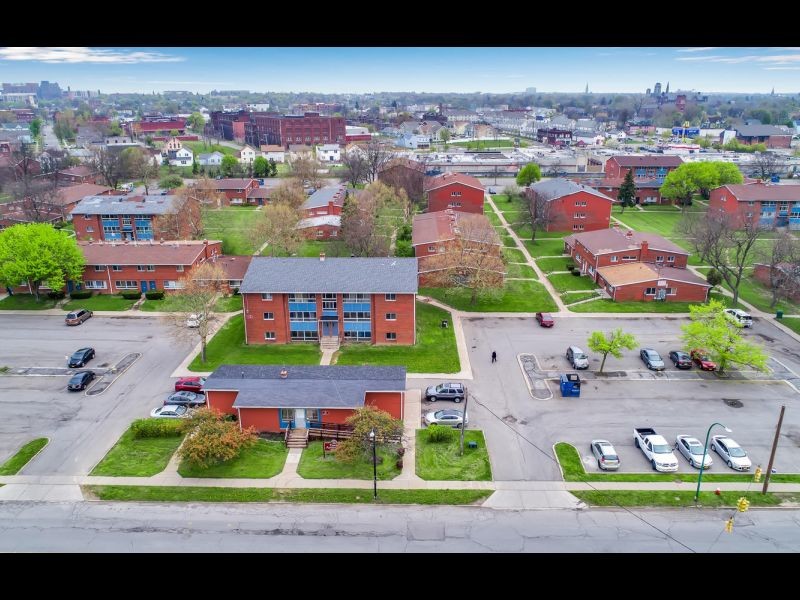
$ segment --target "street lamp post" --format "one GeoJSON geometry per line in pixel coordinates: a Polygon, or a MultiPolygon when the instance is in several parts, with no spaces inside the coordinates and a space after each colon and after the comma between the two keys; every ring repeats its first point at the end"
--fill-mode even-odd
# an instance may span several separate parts
{"type": "Polygon", "coordinates": [[[711,430],[714,426],[718,425],[724,428],[726,432],[730,433],[732,430],[728,428],[724,425],[718,422],[715,422],[710,425],[707,431],[706,439],[705,440],[704,451],[701,463],[697,486],[696,493],[694,498],[695,502],[698,500],[704,467],[705,465],[705,459],[707,454],[708,448],[708,442],[711,430]]]}
{"type": "Polygon", "coordinates": [[[372,443],[373,474],[374,499],[377,499],[377,468],[376,445],[376,437],[374,427],[369,434],[369,438],[372,443]]]}

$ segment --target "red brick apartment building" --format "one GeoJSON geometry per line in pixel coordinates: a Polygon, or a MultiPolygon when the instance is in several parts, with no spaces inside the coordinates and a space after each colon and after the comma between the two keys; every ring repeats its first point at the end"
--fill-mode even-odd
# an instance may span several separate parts
{"type": "Polygon", "coordinates": [[[552,128],[539,128],[536,133],[537,139],[540,143],[544,143],[555,146],[568,146],[572,143],[573,137],[571,130],[552,128]]]}
{"type": "Polygon", "coordinates": [[[56,177],[57,181],[60,183],[76,184],[85,183],[95,184],[98,177],[97,173],[87,166],[81,165],[62,170],[57,172],[56,177]]]}
{"type": "Polygon", "coordinates": [[[483,214],[484,195],[485,189],[476,177],[464,174],[448,172],[426,180],[423,191],[427,194],[428,206],[427,212],[435,212],[450,209],[457,211],[479,214],[483,214]]]}
{"type": "Polygon", "coordinates": [[[249,199],[252,192],[260,187],[257,179],[247,178],[226,178],[224,179],[214,179],[213,183],[218,191],[224,194],[225,198],[225,205],[259,204],[257,199],[254,195],[252,203],[249,199]]]}
{"type": "Polygon", "coordinates": [[[786,227],[792,230],[800,230],[800,185],[782,185],[759,181],[751,183],[725,185],[710,191],[709,213],[724,213],[737,219],[739,223],[750,222],[767,228],[786,227]]]}
{"type": "Polygon", "coordinates": [[[172,241],[163,243],[119,242],[78,242],[86,260],[81,287],[103,294],[114,294],[126,291],[167,291],[180,289],[182,284],[181,280],[190,273],[192,268],[216,257],[222,254],[222,241],[172,241]]]}
{"type": "Polygon", "coordinates": [[[344,117],[333,117],[321,116],[316,112],[306,112],[302,115],[280,115],[276,113],[250,113],[249,121],[245,123],[245,134],[246,142],[255,147],[266,144],[271,145],[279,145],[286,149],[292,144],[318,145],[322,144],[335,143],[342,145],[346,143],[346,126],[344,117]]]}
{"type": "Polygon", "coordinates": [[[396,366],[323,366],[221,365],[206,380],[204,388],[209,408],[228,414],[236,415],[241,428],[253,427],[260,432],[280,432],[288,428],[301,431],[328,428],[335,424],[340,425],[358,408],[373,406],[399,419],[403,419],[406,382],[406,368],[396,366]]]}
{"type": "Polygon", "coordinates": [[[668,199],[663,199],[660,193],[660,188],[667,174],[683,164],[683,160],[679,156],[661,155],[622,155],[609,158],[605,165],[605,178],[593,184],[610,197],[617,201],[619,190],[628,171],[632,171],[636,189],[635,204],[669,203],[668,199]]]}
{"type": "Polygon", "coordinates": [[[337,237],[341,224],[341,213],[347,193],[345,186],[339,185],[322,188],[311,195],[301,207],[304,217],[297,226],[308,239],[328,239],[337,237]]]}
{"type": "Polygon", "coordinates": [[[171,137],[173,130],[178,131],[177,135],[184,135],[186,128],[186,121],[182,118],[176,118],[173,119],[143,120],[131,123],[129,127],[130,134],[135,137],[145,136],[156,137],[171,137]]]}
{"type": "Polygon", "coordinates": [[[71,212],[73,225],[78,240],[104,240],[108,241],[123,240],[134,240],[145,241],[157,239],[186,239],[192,237],[191,222],[187,211],[194,210],[176,196],[88,196],[82,199],[71,212]]]}
{"type": "Polygon", "coordinates": [[[537,201],[541,199],[547,202],[547,218],[546,231],[590,231],[609,228],[610,222],[612,199],[591,187],[565,179],[560,178],[542,181],[530,186],[526,192],[527,197],[532,201],[537,201]]]}
{"type": "Polygon", "coordinates": [[[408,345],[415,343],[415,299],[417,291],[417,258],[326,258],[323,252],[319,258],[281,258],[253,257],[240,289],[244,305],[245,340],[246,344],[287,343],[294,341],[328,340],[408,345]]]}

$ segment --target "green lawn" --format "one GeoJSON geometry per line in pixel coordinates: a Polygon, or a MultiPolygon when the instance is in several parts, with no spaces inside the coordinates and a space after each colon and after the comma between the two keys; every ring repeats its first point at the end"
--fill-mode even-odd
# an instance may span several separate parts
{"type": "Polygon", "coordinates": [[[502,248],[502,254],[506,261],[510,262],[523,263],[527,262],[525,257],[522,251],[516,248],[502,248]]]}
{"type": "Polygon", "coordinates": [[[38,303],[33,294],[15,294],[0,301],[0,310],[42,310],[55,308],[56,302],[48,298],[45,294],[41,294],[38,303]]]}
{"type": "Polygon", "coordinates": [[[454,146],[464,147],[468,149],[480,149],[503,148],[514,147],[514,141],[510,139],[498,139],[496,140],[485,140],[449,142],[449,145],[454,146]]]}
{"type": "MultiPolygon", "coordinates": [[[[645,491],[623,490],[595,490],[591,491],[574,491],[570,493],[588,504],[596,506],[648,506],[693,507],[699,505],[706,508],[721,508],[725,507],[734,508],[741,497],[747,498],[753,506],[776,506],[786,502],[796,503],[800,498],[800,494],[769,493],[763,496],[759,491],[743,492],[739,491],[721,492],[719,496],[711,492],[702,492],[697,502],[694,501],[694,491],[645,491]]],[[[720,532],[723,532],[724,523],[720,522],[720,532]]]]}
{"type": "Polygon", "coordinates": [[[205,236],[211,240],[222,240],[224,253],[230,255],[241,255],[252,254],[257,248],[248,237],[248,233],[257,220],[261,216],[261,212],[253,208],[232,207],[219,209],[204,209],[203,214],[203,220],[205,236]]]}
{"type": "Polygon", "coordinates": [[[321,354],[318,345],[314,343],[266,344],[244,345],[244,323],[242,314],[233,317],[224,325],[210,341],[207,346],[207,363],[201,363],[199,354],[190,364],[189,371],[212,371],[222,364],[283,364],[306,365],[319,364],[321,354]]]}
{"type": "Polygon", "coordinates": [[[152,300],[148,299],[140,306],[140,310],[147,312],[185,312],[185,306],[180,295],[168,293],[161,300],[152,300]]]}
{"type": "Polygon", "coordinates": [[[490,206],[485,205],[484,210],[485,215],[493,226],[500,226],[501,222],[499,216],[492,210],[490,206]]]}
{"type": "Polygon", "coordinates": [[[673,213],[643,212],[629,209],[622,215],[616,215],[617,219],[624,224],[632,228],[636,231],[651,232],[656,233],[665,237],[676,234],[676,227],[682,216],[678,210],[673,213]]]}
{"type": "Polygon", "coordinates": [[[574,293],[563,293],[560,295],[563,302],[567,305],[572,304],[578,302],[582,300],[586,300],[597,296],[597,293],[593,292],[578,292],[574,293]]]}
{"type": "MultiPolygon", "coordinates": [[[[643,313],[689,313],[689,305],[699,304],[695,302],[657,302],[653,301],[645,302],[615,302],[609,299],[598,299],[598,300],[578,305],[570,309],[574,312],[590,313],[592,312],[643,313]]],[[[710,298],[720,300],[726,306],[730,306],[731,298],[717,294],[712,293],[710,298]]]]}
{"type": "Polygon", "coordinates": [[[569,291],[591,290],[598,289],[597,284],[590,278],[586,276],[575,276],[570,273],[557,274],[549,275],[548,278],[555,289],[560,292],[569,291]]]}
{"type": "MultiPolygon", "coordinates": [[[[531,257],[554,256],[561,256],[564,251],[564,243],[562,239],[558,238],[542,238],[537,235],[536,241],[531,241],[529,238],[522,240],[531,257]]],[[[562,260],[566,261],[567,256],[562,260]]]]}
{"type": "Polygon", "coordinates": [[[527,202],[519,197],[515,197],[509,200],[507,195],[500,194],[492,196],[495,206],[504,214],[508,212],[515,213],[523,213],[527,211],[527,202]]]}
{"type": "MultiPolygon", "coordinates": [[[[349,257],[352,253],[341,241],[329,241],[305,240],[298,248],[294,255],[298,257],[319,257],[320,252],[325,252],[327,257],[349,257]]],[[[261,256],[272,256],[272,250],[268,245],[262,252],[261,256]]],[[[285,257],[290,255],[288,253],[279,250],[274,255],[277,257],[285,257]]]]}
{"type": "Polygon", "coordinates": [[[48,438],[36,438],[23,446],[11,457],[0,466],[0,476],[7,476],[16,475],[40,450],[46,446],[48,442],[48,438]]]}
{"type": "Polygon", "coordinates": [[[546,273],[549,273],[555,271],[566,271],[568,265],[572,266],[576,266],[571,257],[567,256],[563,257],[536,258],[537,266],[546,273]]]}
{"type": "Polygon", "coordinates": [[[501,239],[503,246],[512,248],[516,248],[516,243],[514,239],[511,235],[506,234],[502,234],[504,235],[501,235],[501,239]]]}
{"type": "MultiPolygon", "coordinates": [[[[739,298],[768,313],[773,313],[778,310],[782,311],[786,314],[800,314],[800,304],[791,301],[787,299],[778,300],[774,307],[770,307],[771,299],[771,293],[769,289],[753,278],[745,276],[742,280],[739,287],[739,298]]],[[[729,289],[728,286],[723,283],[724,286],[729,289]]]]}
{"type": "Polygon", "coordinates": [[[525,278],[538,279],[537,275],[533,268],[527,265],[513,263],[509,263],[506,265],[507,277],[514,278],[525,278]]]}
{"type": "MultiPolygon", "coordinates": [[[[323,441],[312,441],[303,451],[297,471],[300,476],[306,479],[358,479],[369,480],[373,479],[373,467],[371,459],[348,463],[337,460],[333,454],[329,453],[323,458],[323,441]]],[[[395,466],[398,459],[395,445],[378,445],[377,454],[384,461],[377,465],[377,479],[382,480],[392,480],[402,471],[395,466]]]]}
{"type": "Polygon", "coordinates": [[[87,299],[71,300],[62,306],[63,310],[68,311],[83,308],[94,311],[122,311],[129,310],[137,300],[135,299],[126,299],[119,295],[103,294],[97,294],[87,299]]]}
{"type": "Polygon", "coordinates": [[[132,430],[128,429],[89,475],[98,476],[127,476],[148,477],[159,473],[165,469],[170,459],[181,443],[183,436],[179,435],[167,437],[146,438],[134,439],[132,430]]]}
{"type": "Polygon", "coordinates": [[[242,295],[232,295],[230,296],[219,298],[215,304],[213,310],[216,312],[235,312],[243,309],[243,304],[242,295]]]}
{"type": "Polygon", "coordinates": [[[373,499],[372,489],[322,488],[276,489],[268,488],[244,488],[165,486],[83,486],[87,493],[105,501],[196,502],[278,502],[301,503],[338,503],[414,504],[431,505],[465,505],[474,504],[485,499],[493,493],[491,490],[438,490],[434,489],[396,490],[383,490],[379,488],[377,501],[373,499]]]}
{"type": "MultiPolygon", "coordinates": [[[[660,212],[680,214],[680,208],[669,204],[649,204],[641,206],[643,210],[649,212],[660,212]]],[[[614,206],[613,214],[617,215],[621,207],[618,205],[614,206]]],[[[642,212],[637,209],[632,209],[628,208],[624,214],[627,214],[631,212],[642,212]]]]}
{"type": "Polygon", "coordinates": [[[283,469],[289,451],[282,442],[259,439],[254,447],[242,450],[239,456],[226,462],[203,469],[191,466],[186,461],[182,461],[177,472],[183,477],[192,478],[269,478],[279,474],[283,469]]]}
{"type": "Polygon", "coordinates": [[[488,481],[492,480],[489,458],[485,440],[482,431],[476,430],[465,430],[464,435],[464,454],[460,456],[460,431],[455,431],[452,440],[448,442],[434,443],[428,442],[428,429],[421,429],[416,431],[416,473],[421,479],[438,481],[445,480],[465,480],[488,481]],[[478,447],[474,449],[467,447],[470,441],[476,442],[478,447]]]}
{"type": "Polygon", "coordinates": [[[336,365],[396,365],[405,366],[409,372],[438,373],[455,373],[461,369],[456,344],[451,313],[423,302],[416,302],[416,335],[417,343],[413,346],[372,345],[361,343],[350,343],[342,345],[336,356],[336,365]],[[450,325],[446,328],[441,328],[441,320],[447,320],[450,325]]]}
{"type": "Polygon", "coordinates": [[[800,318],[783,318],[776,321],[783,324],[791,329],[796,333],[800,334],[800,318]]]}
{"type": "Polygon", "coordinates": [[[547,291],[542,284],[536,281],[507,281],[501,293],[495,294],[487,294],[483,298],[479,297],[475,304],[470,304],[471,292],[462,288],[420,288],[419,294],[433,297],[457,309],[470,312],[519,312],[556,311],[557,307],[547,291]]]}
{"type": "Polygon", "coordinates": [[[226,146],[215,144],[210,144],[206,145],[203,141],[190,142],[185,141],[181,144],[185,147],[190,149],[195,155],[195,159],[197,160],[199,154],[207,154],[217,152],[227,155],[236,156],[236,149],[226,146]]]}

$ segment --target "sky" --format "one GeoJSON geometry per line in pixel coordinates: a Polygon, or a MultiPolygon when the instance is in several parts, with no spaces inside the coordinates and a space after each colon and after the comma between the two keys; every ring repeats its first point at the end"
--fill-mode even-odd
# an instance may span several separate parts
{"type": "Polygon", "coordinates": [[[347,47],[325,48],[282,47],[219,48],[205,47],[116,48],[104,47],[0,47],[0,82],[58,82],[63,89],[145,93],[179,90],[206,93],[215,89],[239,89],[260,92],[364,93],[387,91],[512,93],[535,87],[538,92],[583,92],[587,83],[592,93],[642,93],[659,81],[665,87],[703,92],[760,93],[800,93],[800,47],[761,48],[746,47],[620,48],[545,48],[347,47]]]}

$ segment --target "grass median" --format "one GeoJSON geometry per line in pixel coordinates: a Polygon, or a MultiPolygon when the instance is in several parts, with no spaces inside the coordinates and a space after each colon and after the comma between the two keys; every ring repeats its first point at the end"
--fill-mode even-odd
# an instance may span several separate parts
{"type": "Polygon", "coordinates": [[[94,311],[123,311],[130,310],[132,306],[136,303],[137,299],[126,299],[119,295],[113,294],[98,294],[86,299],[79,299],[71,300],[63,305],[62,309],[66,311],[73,311],[81,308],[94,311]]]}
{"type": "Polygon", "coordinates": [[[17,453],[16,453],[4,463],[0,467],[0,476],[8,476],[15,475],[39,452],[48,444],[48,438],[37,438],[25,444],[17,453]]]}
{"type": "Polygon", "coordinates": [[[492,293],[480,294],[475,304],[470,303],[472,291],[462,288],[420,288],[419,294],[432,297],[459,310],[470,312],[535,312],[540,311],[549,312],[557,310],[555,302],[542,284],[537,281],[507,281],[502,289],[492,293]]]}
{"type": "MultiPolygon", "coordinates": [[[[369,480],[373,479],[373,467],[371,458],[367,461],[357,461],[350,463],[337,460],[334,453],[328,452],[323,458],[323,441],[313,441],[303,451],[297,471],[300,476],[306,479],[354,479],[369,480]]],[[[385,446],[379,445],[377,449],[377,456],[383,459],[377,466],[377,480],[392,480],[402,471],[395,465],[398,459],[396,452],[396,446],[390,445],[385,446]]]]}
{"type": "Polygon", "coordinates": [[[259,439],[253,447],[243,449],[237,457],[223,463],[211,466],[205,469],[191,466],[186,461],[182,461],[177,472],[183,477],[192,478],[268,478],[276,476],[283,470],[288,452],[288,448],[281,442],[259,439]]]}
{"type": "Polygon", "coordinates": [[[89,474],[93,476],[116,476],[147,477],[155,475],[164,470],[172,456],[183,440],[183,435],[176,435],[165,437],[135,438],[132,429],[129,428],[89,474]]]}
{"type": "Polygon", "coordinates": [[[422,479],[435,481],[452,480],[475,481],[488,481],[492,479],[490,463],[483,432],[478,430],[468,430],[464,432],[465,443],[464,456],[460,455],[460,431],[454,431],[452,440],[434,443],[429,441],[429,429],[421,429],[416,431],[416,474],[422,479]],[[469,441],[477,443],[477,448],[468,448],[469,441]]]}
{"type": "Polygon", "coordinates": [[[718,496],[712,492],[702,492],[696,503],[694,499],[694,491],[650,491],[628,490],[591,490],[570,492],[585,503],[595,506],[607,506],[650,507],[665,506],[679,508],[701,506],[705,508],[734,508],[741,497],[745,497],[754,506],[778,506],[784,503],[796,503],[800,498],[800,494],[778,493],[770,493],[763,495],[759,492],[744,492],[738,491],[722,492],[718,496]]]}

